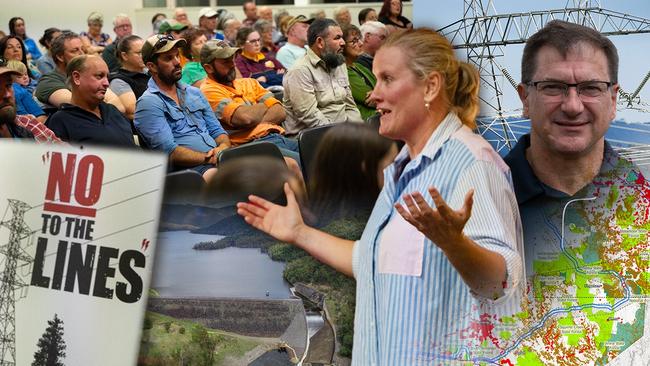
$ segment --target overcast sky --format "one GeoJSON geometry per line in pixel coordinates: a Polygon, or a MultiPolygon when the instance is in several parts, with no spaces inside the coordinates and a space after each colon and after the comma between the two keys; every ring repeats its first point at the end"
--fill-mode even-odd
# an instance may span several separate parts
{"type": "MultiPolygon", "coordinates": [[[[650,70],[650,33],[642,34],[611,37],[619,52],[620,63],[619,68],[619,81],[622,88],[630,93],[634,91],[645,76],[650,70]]],[[[460,0],[414,0],[414,25],[419,26],[428,26],[436,28],[441,28],[462,18],[464,1],[460,0]]],[[[495,0],[494,3],[497,13],[502,14],[564,8],[566,0],[525,1],[517,0],[495,0]]],[[[650,19],[650,1],[646,0],[622,1],[604,0],[600,2],[602,8],[643,18],[650,19]]],[[[520,61],[523,45],[511,45],[504,48],[506,54],[498,60],[510,73],[516,81],[520,81],[520,61]]],[[[619,108],[617,119],[624,119],[631,122],[650,122],[650,114],[629,110],[623,110],[619,108]]],[[[514,89],[506,83],[503,87],[504,93],[504,104],[507,110],[512,110],[520,108],[520,102],[514,89]]],[[[642,101],[649,104],[644,108],[650,110],[650,82],[647,82],[640,94],[642,101]]],[[[484,5],[489,2],[484,0],[484,5]]]]}

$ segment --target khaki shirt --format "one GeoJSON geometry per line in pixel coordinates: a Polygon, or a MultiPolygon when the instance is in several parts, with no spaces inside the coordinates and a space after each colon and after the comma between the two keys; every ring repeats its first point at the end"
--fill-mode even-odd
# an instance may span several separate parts
{"type": "Polygon", "coordinates": [[[328,73],[324,63],[312,50],[308,49],[304,57],[296,61],[292,68],[288,71],[283,80],[284,94],[283,102],[287,115],[284,125],[287,135],[295,135],[303,129],[317,126],[343,122],[364,122],[357,108],[352,95],[348,78],[347,70],[345,63],[328,73]]]}

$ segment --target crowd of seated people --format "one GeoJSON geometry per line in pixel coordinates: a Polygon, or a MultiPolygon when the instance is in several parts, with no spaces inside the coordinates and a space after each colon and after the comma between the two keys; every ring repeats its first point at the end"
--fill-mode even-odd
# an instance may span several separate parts
{"type": "MultiPolygon", "coordinates": [[[[172,169],[195,169],[209,180],[220,151],[234,146],[261,141],[268,141],[278,146],[292,168],[301,166],[296,134],[306,128],[345,122],[362,122],[376,112],[361,99],[352,97],[358,93],[347,70],[357,64],[348,62],[348,54],[341,28],[351,26],[350,10],[340,7],[332,14],[341,24],[320,14],[316,23],[313,18],[247,2],[242,6],[246,17],[241,19],[224,9],[201,8],[198,19],[189,19],[184,9],[178,7],[169,18],[162,12],[151,18],[154,35],[134,34],[131,20],[126,14],[115,14],[112,19],[113,33],[103,32],[104,14],[94,11],[87,16],[87,29],[72,30],[65,24],[50,24],[40,37],[28,38],[26,28],[29,17],[13,17],[9,23],[9,34],[0,38],[0,55],[7,70],[4,76],[11,79],[11,105],[18,116],[24,116],[29,123],[4,132],[4,137],[27,137],[42,141],[63,141],[74,144],[103,144],[159,150],[169,154],[172,169]],[[316,70],[315,80],[304,79],[309,70],[316,70]],[[332,82],[336,87],[324,93],[322,88],[332,82]],[[280,53],[287,66],[276,58],[280,53]],[[292,86],[282,93],[288,81],[292,86]]],[[[354,54],[362,54],[363,41],[357,28],[355,35],[354,54]]],[[[365,85],[362,93],[367,93],[372,85],[365,85]]]]}

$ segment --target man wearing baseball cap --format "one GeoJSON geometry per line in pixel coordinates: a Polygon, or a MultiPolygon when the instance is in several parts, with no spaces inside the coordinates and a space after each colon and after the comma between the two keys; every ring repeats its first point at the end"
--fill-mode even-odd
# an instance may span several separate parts
{"type": "Polygon", "coordinates": [[[0,58],[0,138],[24,138],[33,139],[39,142],[60,142],[61,140],[50,130],[43,124],[37,121],[33,115],[16,115],[16,108],[13,87],[12,87],[14,76],[20,76],[20,73],[6,67],[6,61],[0,58]]]}
{"type": "Polygon", "coordinates": [[[174,170],[189,168],[199,172],[207,182],[216,172],[217,157],[219,152],[231,146],[228,135],[219,122],[207,101],[199,89],[180,82],[181,72],[178,48],[185,45],[185,39],[174,40],[172,36],[156,35],[147,39],[142,48],[142,57],[151,75],[147,90],[137,101],[134,123],[145,144],[150,148],[163,151],[168,154],[174,170]]]}
{"type": "Polygon", "coordinates": [[[158,34],[172,35],[175,40],[181,38],[180,33],[189,27],[188,25],[171,20],[166,19],[161,23],[158,34]]]}
{"type": "Polygon", "coordinates": [[[209,77],[201,86],[201,90],[206,97],[216,115],[229,131],[231,141],[235,146],[253,141],[268,141],[279,147],[284,156],[291,158],[299,162],[298,146],[297,141],[283,137],[284,129],[280,126],[286,117],[284,109],[280,101],[273,97],[272,93],[261,86],[257,80],[252,78],[235,78],[235,64],[233,58],[239,49],[230,47],[223,41],[212,40],[207,42],[201,49],[201,62],[209,77]]]}
{"type": "Polygon", "coordinates": [[[309,17],[309,19],[302,15],[299,15],[289,20],[287,27],[287,43],[278,50],[276,57],[286,69],[292,68],[291,67],[296,60],[302,58],[306,52],[305,46],[307,42],[307,30],[314,19],[309,17]]]}
{"type": "Polygon", "coordinates": [[[223,35],[216,32],[218,17],[219,13],[216,11],[208,7],[202,8],[199,12],[199,29],[203,31],[206,36],[207,40],[218,39],[224,39],[223,35]]]}

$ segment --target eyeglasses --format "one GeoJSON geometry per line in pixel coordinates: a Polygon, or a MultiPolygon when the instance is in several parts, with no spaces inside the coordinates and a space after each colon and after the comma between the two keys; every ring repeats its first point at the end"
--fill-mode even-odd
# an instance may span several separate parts
{"type": "Polygon", "coordinates": [[[356,37],[348,41],[346,41],[347,44],[355,46],[354,45],[360,44],[359,43],[361,42],[360,38],[356,37]]]}
{"type": "Polygon", "coordinates": [[[158,39],[152,49],[152,54],[163,48],[169,41],[173,41],[175,40],[173,36],[170,35],[160,34],[156,36],[158,39]]]}
{"type": "Polygon", "coordinates": [[[576,88],[577,93],[582,100],[588,100],[598,98],[605,94],[614,83],[605,81],[588,81],[572,84],[559,81],[535,81],[526,83],[526,85],[535,87],[537,91],[544,96],[556,99],[560,99],[563,97],[568,96],[569,88],[574,87],[576,88]]]}
{"type": "Polygon", "coordinates": [[[260,38],[256,38],[258,39],[248,40],[244,41],[248,44],[253,44],[258,43],[262,40],[260,38]]]}

